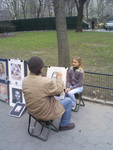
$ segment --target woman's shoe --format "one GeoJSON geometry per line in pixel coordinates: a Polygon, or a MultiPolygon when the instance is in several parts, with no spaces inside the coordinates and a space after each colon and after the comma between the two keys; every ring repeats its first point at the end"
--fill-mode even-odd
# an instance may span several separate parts
{"type": "Polygon", "coordinates": [[[73,107],[72,105],[72,110],[75,110],[76,108],[76,103],[73,107]]]}

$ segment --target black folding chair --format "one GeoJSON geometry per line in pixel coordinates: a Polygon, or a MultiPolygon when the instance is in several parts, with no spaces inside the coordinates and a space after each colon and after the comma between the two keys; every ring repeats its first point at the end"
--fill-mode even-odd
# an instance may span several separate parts
{"type": "Polygon", "coordinates": [[[44,141],[47,141],[49,135],[51,130],[58,132],[59,132],[59,128],[58,130],[53,123],[53,120],[47,121],[40,120],[36,118],[29,113],[28,112],[29,116],[28,131],[29,135],[37,138],[44,141]],[[38,122],[41,126],[41,128],[39,134],[34,133],[37,131],[33,131],[36,129],[36,125],[38,122]],[[45,126],[46,129],[47,127],[47,132],[45,136],[42,136],[42,132],[45,126]],[[31,122],[32,118],[34,120],[34,124],[31,128],[31,122]]]}
{"type": "Polygon", "coordinates": [[[78,93],[75,94],[75,98],[76,98],[78,102],[77,102],[75,110],[71,110],[77,112],[79,111],[79,109],[80,106],[85,106],[85,104],[82,98],[82,92],[78,93]]]}

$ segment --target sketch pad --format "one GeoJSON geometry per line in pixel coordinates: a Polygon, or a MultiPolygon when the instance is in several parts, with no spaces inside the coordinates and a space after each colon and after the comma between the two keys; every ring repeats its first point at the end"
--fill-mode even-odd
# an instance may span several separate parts
{"type": "MultiPolygon", "coordinates": [[[[67,69],[69,68],[61,67],[51,67],[47,68],[47,77],[51,78],[54,82],[56,82],[56,78],[57,72],[61,72],[62,74],[62,80],[64,83],[64,88],[66,85],[66,81],[67,69]]],[[[64,99],[65,94],[64,91],[58,96],[55,96],[55,99],[60,100],[60,99],[64,99]]]]}
{"type": "Polygon", "coordinates": [[[47,77],[51,78],[54,82],[56,77],[57,72],[61,72],[62,74],[62,79],[64,83],[64,87],[66,84],[66,80],[67,68],[63,67],[51,67],[47,68],[47,77]]]}

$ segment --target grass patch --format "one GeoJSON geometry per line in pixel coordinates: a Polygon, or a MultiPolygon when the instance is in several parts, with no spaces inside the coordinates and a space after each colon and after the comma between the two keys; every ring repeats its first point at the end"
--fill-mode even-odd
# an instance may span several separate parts
{"type": "MultiPolygon", "coordinates": [[[[106,73],[113,74],[113,43],[112,41],[113,37],[113,33],[95,32],[87,32],[77,33],[73,30],[74,31],[68,31],[68,35],[70,54],[70,58],[71,58],[75,55],[77,55],[81,57],[83,62],[83,66],[85,71],[89,71],[102,73],[106,73]]],[[[57,39],[56,32],[54,31],[41,31],[39,32],[28,32],[14,33],[15,36],[14,36],[7,38],[0,38],[0,58],[12,58],[16,59],[17,58],[25,60],[29,59],[32,56],[37,55],[41,57],[44,61],[45,65],[52,66],[57,66],[58,64],[58,56],[57,39]]]]}

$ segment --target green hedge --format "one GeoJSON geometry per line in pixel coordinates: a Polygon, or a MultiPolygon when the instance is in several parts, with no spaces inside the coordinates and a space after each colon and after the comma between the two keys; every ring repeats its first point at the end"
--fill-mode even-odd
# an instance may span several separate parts
{"type": "MultiPolygon", "coordinates": [[[[8,21],[0,22],[0,24],[3,23],[9,23],[13,25],[14,27],[15,25],[15,31],[27,31],[42,30],[56,30],[55,18],[53,17],[50,17],[46,18],[40,18],[26,19],[12,20],[8,21]]],[[[77,17],[75,16],[71,17],[66,17],[67,27],[67,29],[76,29],[77,19],[77,17]]],[[[83,28],[88,28],[88,24],[84,22],[83,23],[83,28]]],[[[2,29],[3,28],[0,28],[0,33],[2,29]]]]}

